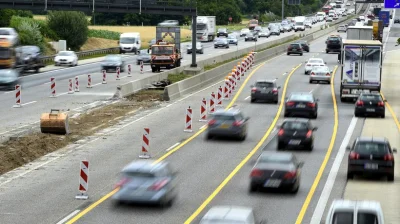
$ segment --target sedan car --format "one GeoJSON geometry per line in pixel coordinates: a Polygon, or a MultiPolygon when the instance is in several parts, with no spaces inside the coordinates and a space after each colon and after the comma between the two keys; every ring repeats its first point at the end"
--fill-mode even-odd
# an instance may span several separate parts
{"type": "Polygon", "coordinates": [[[313,127],[309,119],[297,118],[292,119],[288,119],[284,120],[283,124],[279,126],[279,129],[277,137],[277,150],[281,150],[287,148],[298,148],[307,150],[312,151],[314,147],[314,133],[317,129],[317,127],[313,127]]]}
{"type": "Polygon", "coordinates": [[[248,122],[249,118],[244,116],[242,112],[234,107],[227,110],[228,111],[222,110],[218,110],[213,113],[211,118],[208,122],[208,126],[206,136],[207,140],[211,139],[215,136],[227,137],[231,137],[238,138],[243,141],[245,140],[247,136],[248,126],[248,122]]]}
{"type": "Polygon", "coordinates": [[[0,89],[14,90],[16,85],[20,84],[20,78],[19,80],[20,75],[18,71],[19,70],[11,69],[0,69],[0,89]]]}
{"type": "Polygon", "coordinates": [[[314,65],[315,66],[325,66],[325,64],[326,64],[322,58],[310,58],[309,60],[305,62],[305,67],[304,74],[309,74],[311,71],[314,65]]]}
{"type": "Polygon", "coordinates": [[[251,103],[255,102],[259,100],[271,101],[277,104],[279,99],[279,92],[280,86],[277,86],[276,81],[274,80],[259,80],[253,85],[251,85],[251,103]]]}
{"type": "Polygon", "coordinates": [[[287,49],[287,55],[295,54],[299,54],[301,57],[303,54],[303,49],[301,45],[302,44],[297,43],[293,43],[289,45],[287,49]]]}
{"type": "Polygon", "coordinates": [[[139,54],[137,57],[136,64],[139,65],[140,65],[140,62],[146,63],[150,63],[151,59],[151,55],[149,54],[148,50],[141,50],[140,49],[139,54]]]}
{"type": "Polygon", "coordinates": [[[225,48],[229,48],[229,43],[227,38],[217,38],[214,42],[214,48],[218,48],[221,47],[225,48]]]}
{"type": "Polygon", "coordinates": [[[231,44],[238,45],[238,38],[236,33],[231,33],[233,34],[229,34],[227,38],[227,39],[230,45],[231,44]]]}
{"type": "Polygon", "coordinates": [[[312,21],[310,19],[306,19],[308,20],[305,20],[304,24],[306,28],[312,28],[312,21]]]}
{"type": "Polygon", "coordinates": [[[293,193],[297,193],[300,187],[301,169],[304,163],[299,161],[294,154],[285,152],[273,152],[263,151],[256,161],[256,163],[252,169],[250,175],[250,179],[249,192],[254,192],[260,189],[265,188],[276,188],[288,190],[293,193]]]}
{"type": "Polygon", "coordinates": [[[337,14],[335,14],[332,19],[334,20],[338,20],[339,18],[337,14]]]}
{"type": "Polygon", "coordinates": [[[166,20],[158,24],[160,26],[179,26],[179,21],[175,20],[166,20]]]}
{"type": "Polygon", "coordinates": [[[307,41],[303,40],[299,40],[294,43],[299,43],[304,51],[309,52],[310,52],[310,47],[307,41]]]}
{"type": "Polygon", "coordinates": [[[394,21],[394,23],[400,23],[400,18],[395,18],[394,21]]]}
{"type": "Polygon", "coordinates": [[[259,38],[264,37],[268,37],[266,38],[270,37],[271,34],[268,28],[264,28],[258,33],[258,37],[261,37],[259,38]]]}
{"type": "Polygon", "coordinates": [[[250,33],[250,30],[247,28],[243,28],[240,32],[240,37],[244,37],[245,36],[249,33],[250,33]]]}
{"type": "Polygon", "coordinates": [[[347,1],[346,6],[351,6],[350,2],[348,2],[347,1]]]}
{"type": "Polygon", "coordinates": [[[292,27],[290,24],[283,24],[282,27],[284,30],[284,32],[288,32],[292,31],[293,28],[292,27]]]}
{"type": "Polygon", "coordinates": [[[345,25],[340,25],[338,28],[337,32],[347,32],[347,26],[345,25]]]}
{"type": "Polygon", "coordinates": [[[156,204],[167,207],[172,205],[177,195],[176,184],[177,184],[176,175],[177,173],[173,170],[168,162],[163,161],[155,163],[155,161],[147,160],[142,160],[138,161],[135,161],[124,167],[121,173],[121,179],[114,188],[119,190],[112,196],[112,199],[119,204],[122,203],[137,203],[156,204]]]}
{"type": "Polygon", "coordinates": [[[329,84],[331,83],[332,77],[332,73],[333,71],[328,68],[328,67],[324,65],[323,66],[313,65],[312,68],[311,73],[310,71],[309,83],[318,82],[316,83],[322,82],[326,82],[329,84]]]}
{"type": "Polygon", "coordinates": [[[124,72],[125,70],[125,62],[120,55],[107,55],[104,59],[101,64],[102,68],[102,70],[110,71],[114,71],[116,72],[118,67],[120,68],[120,72],[124,72]]]}
{"type": "Polygon", "coordinates": [[[369,115],[373,115],[378,116],[382,118],[385,118],[385,104],[386,100],[383,100],[380,94],[378,93],[361,93],[357,101],[356,102],[354,113],[355,117],[359,117],[369,115]]]}
{"type": "Polygon", "coordinates": [[[228,29],[226,28],[219,28],[217,31],[217,37],[224,36],[224,37],[228,37],[228,29]]]}
{"type": "Polygon", "coordinates": [[[245,38],[245,42],[250,41],[257,41],[257,34],[250,32],[250,34],[249,32],[245,38]]]}
{"type": "Polygon", "coordinates": [[[316,119],[318,115],[318,102],[319,100],[314,97],[313,93],[305,92],[296,92],[298,93],[293,93],[288,97],[286,99],[284,113],[284,117],[295,116],[307,116],[316,119]]]}
{"type": "MultiPolygon", "coordinates": [[[[197,42],[196,45],[196,53],[202,54],[204,53],[204,49],[202,44],[199,42],[197,42]]],[[[188,44],[187,47],[187,54],[191,54],[193,50],[192,44],[188,44]]]]}
{"type": "Polygon", "coordinates": [[[271,25],[273,26],[269,26],[270,33],[271,35],[275,35],[280,36],[280,32],[281,34],[279,27],[275,25],[271,25]]]}
{"type": "Polygon", "coordinates": [[[252,224],[256,224],[253,209],[248,207],[234,206],[214,206],[204,215],[200,222],[200,224],[214,224],[233,223],[252,224]]]}
{"type": "Polygon", "coordinates": [[[378,137],[358,137],[354,142],[352,146],[348,146],[346,149],[350,151],[348,159],[347,179],[353,179],[355,175],[371,174],[375,175],[386,176],[388,181],[394,181],[394,172],[395,164],[394,157],[393,153],[397,153],[397,148],[392,148],[389,142],[386,138],[378,137]]]}
{"type": "Polygon", "coordinates": [[[55,62],[55,66],[67,65],[72,66],[77,66],[78,64],[78,57],[75,53],[74,51],[61,51],[55,56],[54,60],[55,62]]]}

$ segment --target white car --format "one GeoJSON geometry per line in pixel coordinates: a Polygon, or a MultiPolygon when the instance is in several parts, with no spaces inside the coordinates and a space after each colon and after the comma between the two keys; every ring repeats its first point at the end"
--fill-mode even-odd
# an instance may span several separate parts
{"type": "Polygon", "coordinates": [[[351,6],[351,4],[352,3],[348,2],[347,1],[346,6],[351,6]]]}
{"type": "Polygon", "coordinates": [[[332,17],[327,17],[326,20],[326,22],[332,22],[333,21],[332,17]]]}
{"type": "Polygon", "coordinates": [[[78,64],[78,57],[75,53],[74,51],[60,51],[56,56],[54,59],[55,63],[55,66],[67,65],[70,66],[77,66],[78,64]]]}
{"type": "MultiPolygon", "coordinates": [[[[252,208],[247,207],[233,206],[214,206],[206,213],[202,219],[201,218],[200,224],[220,224],[224,223],[229,224],[235,223],[246,224],[256,224],[254,213],[252,208]]],[[[263,220],[262,223],[266,223],[266,220],[263,220]]]]}
{"type": "Polygon", "coordinates": [[[306,60],[305,66],[305,70],[304,74],[309,74],[313,67],[314,66],[326,66],[326,64],[322,58],[310,58],[307,62],[306,60]]]}
{"type": "Polygon", "coordinates": [[[0,39],[6,39],[12,43],[12,45],[16,45],[18,42],[18,34],[14,28],[0,28],[0,39]]]}
{"type": "Polygon", "coordinates": [[[338,20],[339,19],[338,15],[334,15],[332,19],[334,20],[338,20]]]}
{"type": "Polygon", "coordinates": [[[247,28],[245,28],[241,30],[240,33],[240,37],[246,36],[249,32],[250,34],[250,30],[247,28]]]}

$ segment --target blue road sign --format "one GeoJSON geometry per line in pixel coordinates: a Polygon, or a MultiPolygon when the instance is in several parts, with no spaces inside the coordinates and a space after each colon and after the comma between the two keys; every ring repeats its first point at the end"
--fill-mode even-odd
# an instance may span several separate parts
{"type": "Polygon", "coordinates": [[[388,9],[393,8],[393,9],[396,8],[400,8],[400,0],[384,0],[384,7],[388,9]]]}

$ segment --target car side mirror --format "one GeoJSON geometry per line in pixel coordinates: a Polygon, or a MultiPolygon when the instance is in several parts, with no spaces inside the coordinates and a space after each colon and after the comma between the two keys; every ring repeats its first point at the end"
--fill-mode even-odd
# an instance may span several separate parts
{"type": "Polygon", "coordinates": [[[250,88],[254,88],[254,85],[250,85],[250,88]]]}
{"type": "Polygon", "coordinates": [[[324,64],[327,64],[327,62],[324,62],[324,64]]]}
{"type": "Polygon", "coordinates": [[[299,162],[298,165],[298,167],[303,167],[304,166],[304,162],[299,162]]]}
{"type": "Polygon", "coordinates": [[[397,150],[398,149],[394,148],[392,149],[393,153],[397,153],[397,150]]]}
{"type": "Polygon", "coordinates": [[[385,100],[384,98],[383,102],[387,102],[386,98],[385,100]]]}
{"type": "Polygon", "coordinates": [[[312,127],[314,128],[311,130],[316,131],[318,130],[318,127],[312,127]]]}
{"type": "Polygon", "coordinates": [[[350,148],[352,147],[348,146],[347,145],[346,150],[350,151],[352,149],[350,148]]]}

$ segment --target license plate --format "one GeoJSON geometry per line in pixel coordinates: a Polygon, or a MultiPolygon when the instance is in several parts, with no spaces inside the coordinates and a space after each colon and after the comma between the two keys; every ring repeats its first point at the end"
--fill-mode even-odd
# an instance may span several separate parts
{"type": "Polygon", "coordinates": [[[229,126],[228,124],[223,124],[219,126],[221,127],[220,128],[226,129],[230,127],[229,126]]]}
{"type": "Polygon", "coordinates": [[[372,164],[368,163],[364,165],[365,170],[366,169],[370,169],[374,170],[378,169],[378,164],[372,164]]]}
{"type": "Polygon", "coordinates": [[[293,145],[299,145],[301,142],[301,140],[290,140],[288,144],[293,145]]]}
{"type": "Polygon", "coordinates": [[[299,104],[295,107],[300,108],[305,108],[305,105],[303,104],[299,104]]]}
{"type": "Polygon", "coordinates": [[[266,181],[264,185],[264,187],[277,188],[280,186],[281,182],[281,180],[277,179],[270,179],[266,181]]]}
{"type": "Polygon", "coordinates": [[[366,111],[369,112],[375,112],[375,109],[373,108],[367,108],[366,111]]]}

